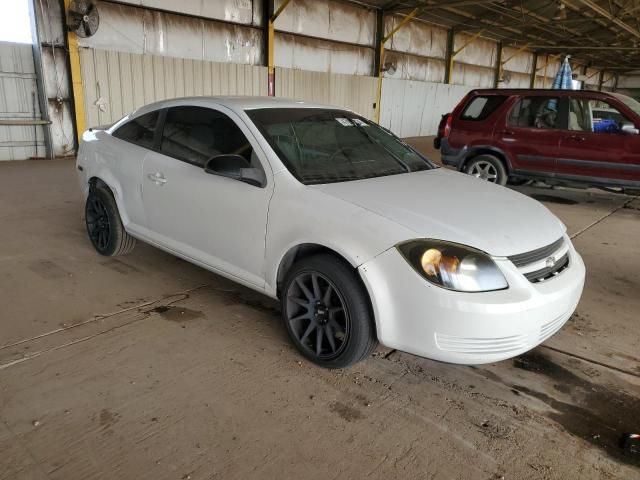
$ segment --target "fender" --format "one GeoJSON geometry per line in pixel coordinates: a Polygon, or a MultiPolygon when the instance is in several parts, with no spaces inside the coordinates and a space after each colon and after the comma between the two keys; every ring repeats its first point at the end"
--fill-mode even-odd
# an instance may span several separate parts
{"type": "Polygon", "coordinates": [[[493,145],[473,145],[469,146],[466,146],[461,149],[459,154],[461,159],[459,170],[463,169],[466,162],[469,158],[483,153],[496,154],[505,160],[508,172],[513,171],[512,162],[509,155],[502,149],[493,145]]]}
{"type": "Polygon", "coordinates": [[[331,250],[348,262],[356,270],[363,261],[358,261],[357,256],[352,254],[335,242],[324,239],[320,241],[317,239],[306,238],[290,242],[278,253],[277,260],[271,264],[268,272],[266,272],[266,290],[273,293],[274,298],[276,296],[282,268],[288,268],[288,257],[300,248],[304,246],[316,246],[320,249],[331,250]]]}
{"type": "Polygon", "coordinates": [[[116,202],[123,226],[127,226],[130,222],[130,220],[123,203],[122,196],[122,189],[119,182],[112,173],[111,174],[107,168],[101,168],[95,173],[92,168],[88,173],[89,183],[94,178],[105,184],[111,191],[116,202]]]}

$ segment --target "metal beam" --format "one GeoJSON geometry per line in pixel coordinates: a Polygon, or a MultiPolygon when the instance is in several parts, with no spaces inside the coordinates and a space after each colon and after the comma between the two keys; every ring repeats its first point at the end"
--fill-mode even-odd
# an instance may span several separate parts
{"type": "Polygon", "coordinates": [[[578,50],[602,50],[625,51],[635,51],[640,53],[640,47],[612,46],[586,45],[530,45],[530,48],[535,49],[543,49],[578,50]]]}
{"type": "Polygon", "coordinates": [[[46,120],[21,119],[0,119],[0,125],[5,126],[13,125],[14,126],[29,126],[48,125],[53,122],[46,120]]]}
{"type": "Polygon", "coordinates": [[[525,50],[529,47],[529,44],[525,44],[516,50],[513,54],[508,57],[504,59],[502,58],[503,48],[503,42],[498,42],[498,56],[497,69],[495,73],[495,87],[497,88],[498,84],[503,72],[505,64],[507,63],[525,50]]]}
{"type": "Polygon", "coordinates": [[[503,67],[503,62],[502,58],[503,52],[503,46],[502,42],[497,42],[497,51],[496,66],[494,72],[494,88],[498,87],[502,75],[503,67]]]}
{"type": "Polygon", "coordinates": [[[32,51],[36,76],[36,86],[41,120],[48,122],[43,127],[43,135],[45,147],[45,157],[48,159],[54,159],[54,151],[51,131],[49,111],[44,76],[44,71],[42,61],[42,44],[37,23],[36,5],[34,0],[29,2],[32,37],[32,51]]]}
{"type": "Polygon", "coordinates": [[[453,29],[449,29],[447,33],[446,63],[445,64],[445,74],[444,83],[451,84],[452,80],[453,70],[452,72],[453,62],[453,56],[455,45],[455,33],[453,29]]]}
{"type": "Polygon", "coordinates": [[[512,55],[501,61],[502,65],[506,64],[508,62],[527,49],[531,45],[528,43],[526,44],[525,44],[519,48],[512,55]]]}
{"type": "MultiPolygon", "coordinates": [[[[448,64],[447,68],[449,72],[449,78],[447,83],[450,83],[452,75],[454,65],[454,61],[455,57],[478,38],[484,31],[483,29],[475,34],[469,39],[459,48],[457,50],[453,50],[454,47],[452,45],[452,50],[450,55],[448,57],[448,64]]],[[[455,46],[455,40],[454,43],[455,46]]]]}
{"type": "Polygon", "coordinates": [[[398,11],[407,10],[411,8],[419,8],[429,10],[434,10],[455,7],[474,6],[493,3],[497,0],[458,0],[456,1],[444,2],[422,1],[418,1],[408,4],[408,2],[398,1],[391,2],[381,8],[387,13],[398,12],[398,11]]]}
{"type": "Polygon", "coordinates": [[[380,22],[381,26],[380,35],[382,38],[377,45],[378,69],[377,73],[378,79],[377,97],[376,102],[375,119],[378,124],[380,121],[381,101],[383,77],[384,57],[385,53],[384,44],[392,38],[395,33],[414,18],[420,9],[419,8],[415,8],[398,23],[387,35],[383,36],[384,22],[383,17],[380,22]]]}
{"type": "Polygon", "coordinates": [[[621,20],[602,7],[591,0],[579,0],[581,3],[611,22],[631,34],[637,38],[640,38],[640,31],[621,20]]]}
{"type": "Polygon", "coordinates": [[[381,47],[383,39],[384,31],[384,14],[383,10],[379,9],[376,12],[376,21],[375,40],[375,44],[377,48],[375,49],[373,75],[377,75],[381,68],[382,64],[382,56],[381,47]]]}
{"type": "Polygon", "coordinates": [[[407,15],[383,38],[382,43],[383,44],[385,43],[393,37],[393,35],[414,18],[420,9],[419,8],[415,8],[407,15]]]}
{"type": "Polygon", "coordinates": [[[532,71],[530,77],[530,87],[531,89],[535,88],[536,72],[538,71],[536,70],[538,58],[538,54],[537,52],[533,52],[533,58],[532,71]]]}
{"type": "Polygon", "coordinates": [[[273,14],[274,8],[274,0],[262,0],[262,34],[263,57],[262,62],[263,66],[268,67],[268,52],[270,47],[269,44],[269,20],[273,14]]]}
{"type": "MultiPolygon", "coordinates": [[[[70,69],[75,120],[76,136],[78,144],[79,145],[81,137],[86,129],[86,121],[84,105],[84,96],[81,70],[77,36],[75,32],[67,30],[67,38],[68,54],[70,69]]],[[[64,8],[63,15],[66,15],[70,4],[70,0],[64,0],[64,8]]]]}
{"type": "Polygon", "coordinates": [[[598,86],[598,90],[601,91],[603,86],[604,81],[604,77],[605,71],[603,70],[601,70],[599,76],[598,86]]]}
{"type": "MultiPolygon", "coordinates": [[[[290,2],[292,0],[283,0],[279,7],[269,16],[267,24],[267,56],[268,78],[268,96],[275,96],[275,66],[274,55],[275,21],[290,2]]],[[[271,6],[270,8],[273,9],[273,2],[270,2],[271,6]]]]}

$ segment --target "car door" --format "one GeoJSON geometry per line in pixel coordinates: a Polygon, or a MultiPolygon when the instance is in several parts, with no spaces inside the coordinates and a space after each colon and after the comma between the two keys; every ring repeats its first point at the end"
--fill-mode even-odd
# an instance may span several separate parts
{"type": "Polygon", "coordinates": [[[273,183],[269,166],[255,139],[243,123],[234,113],[202,106],[175,106],[166,111],[161,134],[155,151],[149,152],[144,161],[143,201],[151,235],[158,244],[252,286],[264,287],[264,253],[268,206],[273,189],[273,183]],[[221,154],[239,154],[262,172],[263,180],[260,186],[246,183],[237,179],[206,173],[203,167],[208,159],[221,154]]]}
{"type": "Polygon", "coordinates": [[[508,114],[496,126],[494,137],[496,145],[506,153],[515,172],[528,172],[544,175],[553,175],[556,168],[556,159],[559,147],[562,129],[565,119],[563,105],[560,96],[550,95],[532,95],[515,98],[508,114]]]}
{"type": "Polygon", "coordinates": [[[615,103],[584,94],[576,94],[571,97],[569,103],[569,119],[567,127],[562,136],[557,170],[559,176],[570,178],[578,177],[587,181],[591,179],[597,182],[612,183],[631,181],[640,181],[640,135],[624,132],[621,125],[626,124],[639,128],[615,103]]]}
{"type": "MultiPolygon", "coordinates": [[[[153,147],[160,115],[160,111],[156,110],[142,115],[125,122],[112,132],[110,137],[105,132],[102,141],[109,141],[109,148],[102,148],[96,153],[104,158],[105,165],[109,165],[109,172],[114,175],[117,185],[111,186],[118,190],[116,197],[120,202],[121,215],[127,229],[137,231],[144,227],[146,223],[141,189],[143,165],[144,159],[149,149],[153,147]]],[[[114,181],[106,177],[105,181],[114,181]]]]}

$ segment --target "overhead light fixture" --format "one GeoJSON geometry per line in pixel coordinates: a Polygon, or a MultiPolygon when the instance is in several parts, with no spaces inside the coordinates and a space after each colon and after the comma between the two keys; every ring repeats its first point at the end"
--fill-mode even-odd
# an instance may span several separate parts
{"type": "Polygon", "coordinates": [[[566,20],[567,18],[566,6],[565,5],[561,0],[560,2],[558,2],[556,11],[554,17],[553,15],[553,20],[566,20]]]}

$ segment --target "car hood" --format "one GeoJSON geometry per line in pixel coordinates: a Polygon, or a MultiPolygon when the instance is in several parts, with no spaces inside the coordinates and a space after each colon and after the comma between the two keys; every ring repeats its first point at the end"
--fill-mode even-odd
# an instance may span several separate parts
{"type": "Polygon", "coordinates": [[[550,244],[559,239],[565,232],[565,227],[547,208],[537,201],[507,188],[495,185],[467,175],[442,169],[431,170],[355,181],[316,185],[311,187],[382,216],[415,232],[417,238],[431,238],[454,242],[474,247],[495,256],[507,256],[527,252],[550,244]]]}

